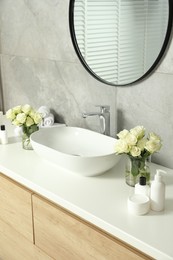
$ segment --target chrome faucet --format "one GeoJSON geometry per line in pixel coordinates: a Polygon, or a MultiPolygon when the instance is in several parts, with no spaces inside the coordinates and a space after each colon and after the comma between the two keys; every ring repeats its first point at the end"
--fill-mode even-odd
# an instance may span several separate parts
{"type": "Polygon", "coordinates": [[[86,118],[92,116],[99,116],[100,122],[100,133],[106,135],[110,136],[110,106],[104,106],[100,105],[95,107],[100,107],[100,112],[96,112],[84,113],[82,115],[83,118],[86,118]]]}

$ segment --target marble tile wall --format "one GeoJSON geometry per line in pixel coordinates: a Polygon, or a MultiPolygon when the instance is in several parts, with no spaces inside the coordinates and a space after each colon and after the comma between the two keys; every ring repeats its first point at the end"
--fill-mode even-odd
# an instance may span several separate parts
{"type": "Polygon", "coordinates": [[[173,168],[173,40],[172,41],[167,51],[166,55],[160,65],[155,72],[147,79],[133,86],[127,87],[118,88],[118,102],[117,106],[118,110],[118,131],[124,128],[128,129],[137,125],[144,125],[148,131],[154,131],[162,137],[163,143],[162,148],[159,153],[152,155],[152,161],[168,167],[173,168]]]}
{"type": "Polygon", "coordinates": [[[145,126],[148,130],[157,132],[163,138],[163,147],[161,151],[152,158],[152,160],[165,166],[173,168],[173,104],[172,100],[173,94],[173,44],[171,44],[166,56],[158,69],[147,79],[135,85],[117,88],[103,84],[96,80],[88,74],[80,63],[74,51],[70,37],[68,22],[68,14],[69,0],[0,0],[0,43],[1,69],[4,99],[5,110],[15,105],[28,103],[36,107],[38,107],[44,104],[49,106],[56,115],[56,120],[71,125],[84,127],[99,131],[99,122],[98,118],[82,119],[81,115],[83,111],[95,110],[95,105],[100,104],[110,105],[111,109],[111,135],[115,136],[117,125],[117,107],[118,109],[118,130],[125,128],[130,128],[139,124],[145,126]]]}
{"type": "Polygon", "coordinates": [[[15,0],[15,5],[13,0],[0,0],[0,25],[1,23],[0,36],[1,69],[5,109],[6,110],[15,105],[28,103],[36,107],[43,105],[49,106],[56,116],[56,121],[65,122],[67,125],[85,127],[94,130],[99,131],[99,118],[95,117],[86,119],[81,118],[82,112],[99,110],[94,105],[109,105],[111,108],[111,135],[115,136],[117,126],[116,109],[116,97],[117,89],[101,83],[88,74],[79,61],[72,45],[69,29],[68,16],[69,0],[53,0],[49,1],[45,0],[15,0]]]}

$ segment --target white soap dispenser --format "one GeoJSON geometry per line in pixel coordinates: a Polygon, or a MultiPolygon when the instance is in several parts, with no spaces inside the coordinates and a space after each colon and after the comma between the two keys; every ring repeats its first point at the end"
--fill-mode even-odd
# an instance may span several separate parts
{"type": "Polygon", "coordinates": [[[151,204],[151,209],[155,211],[160,211],[164,210],[165,202],[165,184],[162,179],[163,179],[162,174],[163,173],[165,174],[166,172],[160,169],[157,169],[156,172],[154,180],[151,184],[151,190],[150,194],[151,204]]]}

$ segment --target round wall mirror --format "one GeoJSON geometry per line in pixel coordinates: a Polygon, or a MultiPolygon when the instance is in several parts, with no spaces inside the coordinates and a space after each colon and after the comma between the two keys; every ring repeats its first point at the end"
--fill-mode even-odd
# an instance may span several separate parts
{"type": "Polygon", "coordinates": [[[172,0],[85,0],[70,0],[69,15],[70,32],[73,44],[77,54],[84,67],[97,79],[109,85],[120,86],[131,84],[143,79],[152,72],[159,62],[164,53],[169,41],[172,27],[173,11],[173,5],[172,0]]]}

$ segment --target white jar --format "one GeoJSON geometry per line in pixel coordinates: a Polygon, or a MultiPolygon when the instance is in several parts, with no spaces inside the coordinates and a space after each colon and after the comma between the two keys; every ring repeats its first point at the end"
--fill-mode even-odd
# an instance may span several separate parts
{"type": "Polygon", "coordinates": [[[133,195],[128,197],[128,210],[131,214],[138,215],[144,215],[148,213],[150,209],[150,200],[148,196],[141,194],[135,194],[133,195]]]}

